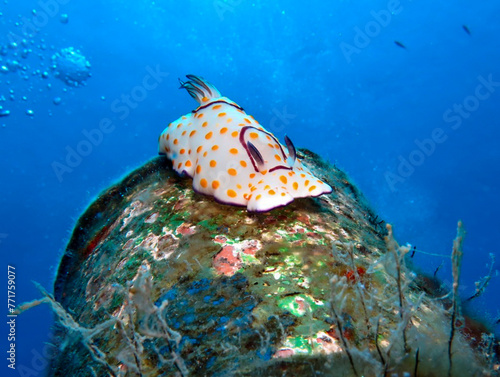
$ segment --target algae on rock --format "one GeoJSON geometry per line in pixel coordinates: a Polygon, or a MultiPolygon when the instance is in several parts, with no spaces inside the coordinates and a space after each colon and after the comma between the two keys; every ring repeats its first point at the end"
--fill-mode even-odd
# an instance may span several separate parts
{"type": "Polygon", "coordinates": [[[493,357],[451,325],[451,312],[444,300],[426,293],[418,276],[405,265],[405,255],[409,249],[396,243],[392,234],[367,205],[361,194],[341,171],[323,162],[310,151],[300,150],[302,161],[321,179],[329,183],[334,189],[331,195],[297,200],[285,207],[266,213],[249,213],[244,209],[216,203],[212,198],[194,193],[190,180],[176,176],[165,158],[156,158],[101,194],[79,219],[60,265],[53,298],[48,293],[45,300],[71,314],[72,323],[57,309],[57,337],[60,353],[52,362],[49,374],[53,376],[90,376],[94,375],[133,376],[280,376],[293,374],[303,376],[373,376],[396,375],[443,376],[492,376],[493,357]],[[452,366],[450,371],[449,355],[450,331],[455,331],[451,350],[452,366]]]}

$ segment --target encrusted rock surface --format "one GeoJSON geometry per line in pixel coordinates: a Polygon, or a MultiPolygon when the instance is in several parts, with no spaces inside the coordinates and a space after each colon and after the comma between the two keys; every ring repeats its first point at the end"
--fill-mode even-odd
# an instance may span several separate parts
{"type": "MultiPolygon", "coordinates": [[[[53,376],[291,376],[369,376],[396,375],[447,376],[450,366],[448,354],[450,326],[449,304],[422,289],[423,278],[410,271],[404,264],[406,249],[397,245],[383,223],[369,208],[358,190],[341,171],[324,163],[309,151],[301,150],[301,158],[314,173],[334,188],[334,193],[317,198],[300,199],[285,207],[261,214],[248,213],[245,209],[216,203],[212,198],[192,192],[191,180],[176,176],[165,158],[156,158],[101,194],[79,219],[60,265],[55,287],[55,298],[78,325],[59,316],[57,336],[61,354],[52,362],[49,374],[53,376]]],[[[487,376],[494,362],[481,349],[487,340],[467,339],[459,332],[452,343],[452,376],[487,376]]]]}

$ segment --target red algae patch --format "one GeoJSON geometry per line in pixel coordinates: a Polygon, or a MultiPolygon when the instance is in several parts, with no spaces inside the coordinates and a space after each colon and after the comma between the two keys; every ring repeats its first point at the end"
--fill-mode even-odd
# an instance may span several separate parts
{"type": "Polygon", "coordinates": [[[242,261],[239,253],[234,247],[230,245],[225,245],[213,259],[213,267],[217,273],[222,275],[229,276],[233,276],[242,266],[242,261]]]}

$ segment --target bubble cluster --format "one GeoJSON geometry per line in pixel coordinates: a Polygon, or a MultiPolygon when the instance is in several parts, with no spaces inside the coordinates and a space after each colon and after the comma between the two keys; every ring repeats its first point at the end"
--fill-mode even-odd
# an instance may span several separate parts
{"type": "Polygon", "coordinates": [[[90,63],[80,51],[71,47],[63,48],[52,56],[52,68],[54,72],[54,76],[70,86],[75,86],[83,85],[87,79],[91,76],[90,70],[91,66],[90,63]]]}

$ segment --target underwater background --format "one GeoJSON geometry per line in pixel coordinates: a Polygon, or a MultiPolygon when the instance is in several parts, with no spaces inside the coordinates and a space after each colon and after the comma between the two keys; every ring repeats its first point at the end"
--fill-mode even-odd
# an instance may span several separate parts
{"type": "MultiPolygon", "coordinates": [[[[136,167],[157,155],[157,138],[166,125],[197,106],[187,93],[179,90],[178,79],[192,73],[204,77],[282,140],[288,134],[297,147],[310,149],[348,173],[382,219],[393,225],[398,241],[417,247],[412,263],[451,286],[450,253],[458,219],[463,220],[467,231],[460,291],[464,301],[476,293],[475,282],[489,274],[493,254],[498,256],[500,227],[500,22],[500,1],[348,1],[329,2],[222,0],[146,1],[2,0],[0,7],[0,252],[4,274],[3,302],[6,307],[7,265],[16,267],[16,304],[41,297],[32,280],[51,290],[59,261],[77,218],[98,193],[136,167]]],[[[44,343],[50,341],[52,315],[48,307],[39,307],[16,318],[16,371],[12,375],[42,375],[48,359],[43,355],[44,343]]],[[[492,331],[498,332],[500,280],[493,265],[492,278],[484,294],[464,306],[486,318],[492,331]]],[[[2,352],[7,351],[8,326],[2,326],[2,352]]]]}

